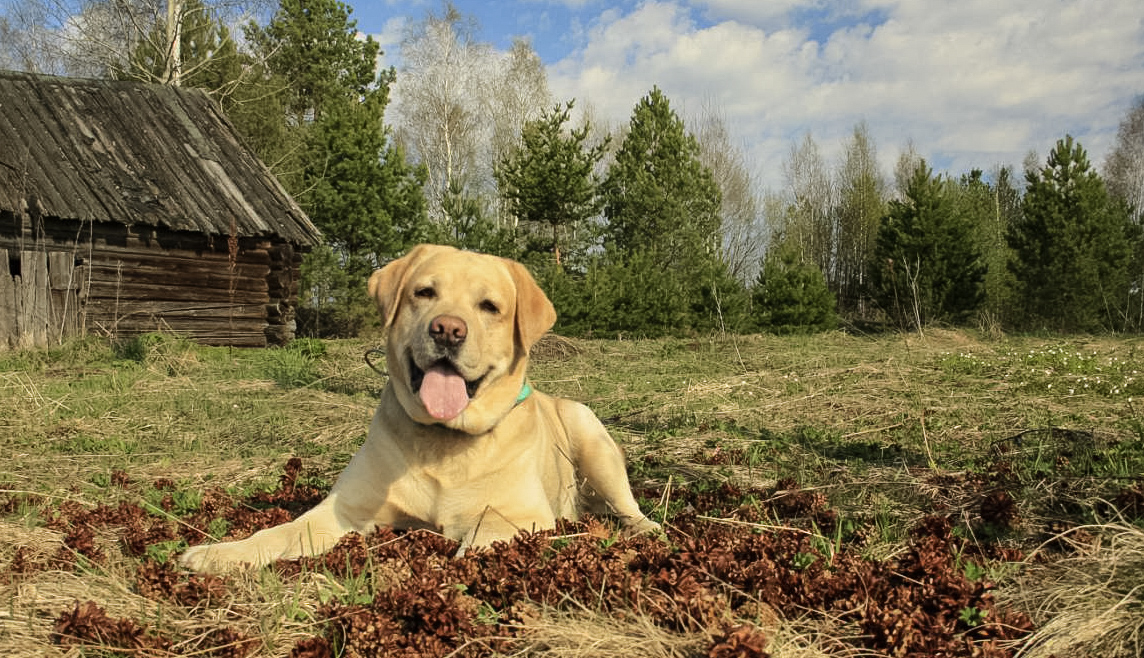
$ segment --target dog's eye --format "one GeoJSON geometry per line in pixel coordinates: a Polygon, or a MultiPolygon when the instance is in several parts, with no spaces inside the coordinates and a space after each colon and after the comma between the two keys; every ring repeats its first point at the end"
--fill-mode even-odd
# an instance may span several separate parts
{"type": "Polygon", "coordinates": [[[422,299],[436,299],[437,294],[434,288],[430,287],[423,287],[415,289],[414,293],[414,297],[422,299]]]}
{"type": "Polygon", "coordinates": [[[485,300],[480,303],[479,307],[483,311],[492,314],[499,314],[500,310],[497,304],[489,300],[485,300]]]}

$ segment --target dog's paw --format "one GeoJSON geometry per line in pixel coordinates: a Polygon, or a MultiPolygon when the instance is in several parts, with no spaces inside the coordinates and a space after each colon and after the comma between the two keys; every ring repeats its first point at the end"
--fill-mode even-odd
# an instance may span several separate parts
{"type": "Polygon", "coordinates": [[[245,559],[240,551],[236,551],[229,544],[205,544],[188,548],[179,558],[179,563],[183,568],[197,572],[206,573],[218,573],[230,570],[250,563],[250,559],[245,559]]]}
{"type": "Polygon", "coordinates": [[[626,518],[622,520],[623,526],[623,534],[629,537],[647,533],[658,533],[662,531],[661,525],[641,515],[639,518],[626,518]]]}

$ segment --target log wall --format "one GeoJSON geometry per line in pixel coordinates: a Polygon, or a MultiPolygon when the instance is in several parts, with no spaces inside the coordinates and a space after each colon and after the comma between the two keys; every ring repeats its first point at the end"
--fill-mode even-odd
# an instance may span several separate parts
{"type": "Polygon", "coordinates": [[[119,337],[155,331],[175,333],[205,344],[255,347],[288,342],[294,335],[294,312],[297,302],[301,251],[282,241],[260,238],[231,239],[117,226],[44,221],[40,227],[25,227],[18,237],[0,229],[0,344],[15,347],[50,344],[65,336],[83,332],[119,337]]]}

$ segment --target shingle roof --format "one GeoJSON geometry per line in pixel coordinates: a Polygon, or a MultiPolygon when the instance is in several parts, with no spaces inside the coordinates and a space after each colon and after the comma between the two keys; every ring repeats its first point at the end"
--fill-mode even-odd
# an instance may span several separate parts
{"type": "Polygon", "coordinates": [[[318,230],[267,169],[242,143],[216,103],[200,90],[122,81],[79,79],[0,71],[0,210],[19,211],[34,195],[45,217],[150,226],[224,236],[234,234],[240,237],[279,236],[297,245],[312,246],[322,239],[318,230]]]}

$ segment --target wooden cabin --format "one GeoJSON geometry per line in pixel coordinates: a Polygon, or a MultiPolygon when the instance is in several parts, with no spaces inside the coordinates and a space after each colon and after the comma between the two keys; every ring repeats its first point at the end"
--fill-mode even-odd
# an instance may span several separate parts
{"type": "Polygon", "coordinates": [[[155,331],[173,332],[205,344],[251,346],[286,343],[294,336],[301,256],[321,240],[320,233],[260,160],[244,146],[217,104],[200,90],[121,81],[78,79],[0,71],[0,346],[46,345],[72,334],[91,332],[117,337],[155,331]]]}

